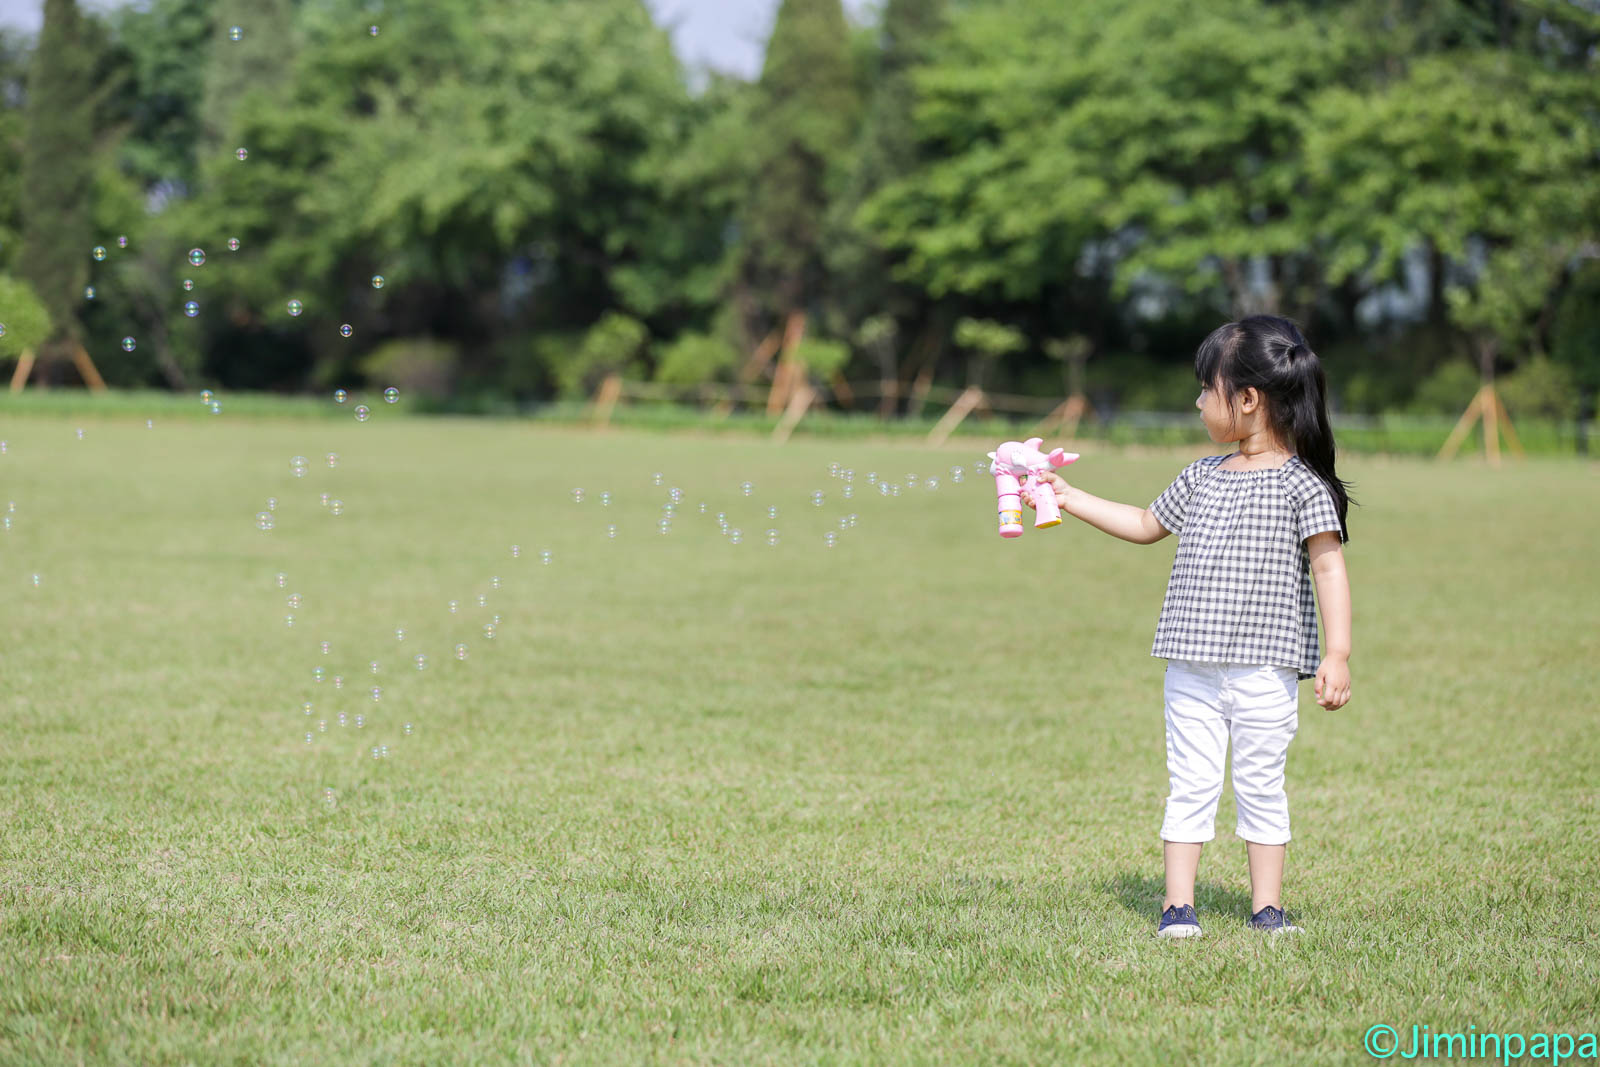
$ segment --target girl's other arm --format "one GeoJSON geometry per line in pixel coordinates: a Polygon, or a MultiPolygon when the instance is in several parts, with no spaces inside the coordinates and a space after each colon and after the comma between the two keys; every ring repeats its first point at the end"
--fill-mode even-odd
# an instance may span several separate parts
{"type": "Polygon", "coordinates": [[[1316,678],[1318,702],[1331,709],[1342,706],[1351,697],[1348,663],[1351,652],[1352,607],[1350,591],[1338,532],[1329,531],[1315,534],[1306,539],[1325,636],[1326,652],[1316,678]]]}
{"type": "Polygon", "coordinates": [[[1057,474],[1047,473],[1040,476],[1054,489],[1058,505],[1062,510],[1109,534],[1136,544],[1153,544],[1170,534],[1147,509],[1102,499],[1068,484],[1057,474]]]}

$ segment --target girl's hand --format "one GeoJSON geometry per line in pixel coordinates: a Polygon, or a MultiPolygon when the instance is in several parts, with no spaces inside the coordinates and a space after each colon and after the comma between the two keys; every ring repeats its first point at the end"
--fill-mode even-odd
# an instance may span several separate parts
{"type": "Polygon", "coordinates": [[[1341,656],[1327,656],[1321,662],[1316,674],[1315,683],[1315,690],[1319,704],[1330,710],[1338,709],[1350,700],[1350,675],[1347,661],[1341,656]]]}
{"type": "MultiPolygon", "coordinates": [[[[1047,483],[1054,492],[1058,507],[1065,510],[1071,486],[1058,475],[1052,472],[1043,472],[1036,476],[1040,482],[1047,483]]],[[[1030,509],[1037,510],[1036,506],[1031,498],[1031,493],[1023,495],[1024,501],[1030,509]]],[[[1038,491],[1038,487],[1033,491],[1038,491]]]]}

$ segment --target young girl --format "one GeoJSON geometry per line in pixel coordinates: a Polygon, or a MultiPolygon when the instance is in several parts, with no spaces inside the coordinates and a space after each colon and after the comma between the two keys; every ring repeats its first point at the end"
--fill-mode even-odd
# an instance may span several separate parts
{"type": "Polygon", "coordinates": [[[1194,908],[1194,883],[1203,843],[1212,840],[1230,736],[1238,836],[1246,840],[1252,891],[1250,927],[1281,933],[1299,932],[1286,922],[1280,899],[1285,845],[1290,839],[1284,772],[1288,745],[1297,731],[1298,681],[1314,677],[1318,704],[1335,710],[1350,699],[1351,601],[1340,544],[1348,540],[1346,484],[1336,476],[1323,368],[1293,322],[1274,316],[1252,316],[1220,327],[1204,340],[1195,359],[1201,417],[1213,442],[1239,444],[1236,454],[1208,456],[1188,465],[1148,509],[1100,499],[1049,475],[1061,510],[1130,543],[1152,544],[1173,532],[1180,537],[1151,653],[1168,660],[1164,689],[1169,793],[1163,827],[1166,888],[1157,934],[1169,938],[1202,934],[1194,908]],[[1328,642],[1319,663],[1312,576],[1328,642]]]}

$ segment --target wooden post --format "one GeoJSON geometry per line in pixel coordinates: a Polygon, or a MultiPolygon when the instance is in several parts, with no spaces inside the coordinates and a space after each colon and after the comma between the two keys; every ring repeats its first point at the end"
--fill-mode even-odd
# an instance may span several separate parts
{"type": "Polygon", "coordinates": [[[595,427],[602,427],[608,425],[614,408],[621,393],[622,381],[620,374],[613,372],[606,377],[597,391],[593,406],[592,422],[595,427]]]}
{"type": "Polygon", "coordinates": [[[773,441],[780,443],[786,442],[799,422],[811,405],[815,397],[815,390],[807,383],[801,380],[792,391],[784,415],[773,431],[773,441]]]}
{"type": "Polygon", "coordinates": [[[804,335],[807,314],[803,311],[794,311],[789,314],[785,327],[782,345],[782,354],[768,399],[767,412],[769,416],[783,409],[800,381],[804,380],[804,370],[795,353],[804,335]]]}
{"type": "Polygon", "coordinates": [[[1440,460],[1447,460],[1452,458],[1467,435],[1474,421],[1482,420],[1486,454],[1489,464],[1496,467],[1500,466],[1499,430],[1504,427],[1508,446],[1520,457],[1525,456],[1510,420],[1491,383],[1486,382],[1481,386],[1451,432],[1436,458],[1440,460]]]}
{"type": "Polygon", "coordinates": [[[1054,409],[1032,428],[1029,436],[1041,436],[1049,429],[1060,428],[1064,436],[1069,438],[1075,435],[1080,420],[1087,414],[1093,414],[1083,394],[1074,394],[1054,409]]]}
{"type": "Polygon", "coordinates": [[[27,382],[35,363],[35,354],[31,348],[22,351],[10,383],[10,393],[18,393],[23,389],[27,382]]]}
{"type": "Polygon", "coordinates": [[[985,400],[981,387],[969,384],[928,435],[927,444],[934,446],[942,445],[956,428],[979,403],[985,400]]]}
{"type": "Polygon", "coordinates": [[[103,379],[81,343],[73,342],[73,361],[85,383],[93,392],[105,392],[107,387],[103,379]]]}

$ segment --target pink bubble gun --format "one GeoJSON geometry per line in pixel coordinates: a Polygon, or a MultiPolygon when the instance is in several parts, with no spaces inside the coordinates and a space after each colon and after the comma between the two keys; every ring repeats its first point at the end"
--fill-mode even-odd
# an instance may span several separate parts
{"type": "Polygon", "coordinates": [[[1035,437],[1023,442],[1007,441],[988,454],[991,460],[990,469],[995,478],[998,501],[999,534],[1005,538],[1017,538],[1023,533],[1022,516],[1022,495],[1030,494],[1037,513],[1035,528],[1042,529],[1060,524],[1061,518],[1054,491],[1037,475],[1075,462],[1080,456],[1058,448],[1047,454],[1038,451],[1043,439],[1035,437]],[[1019,485],[1019,479],[1026,479],[1019,485]]]}

